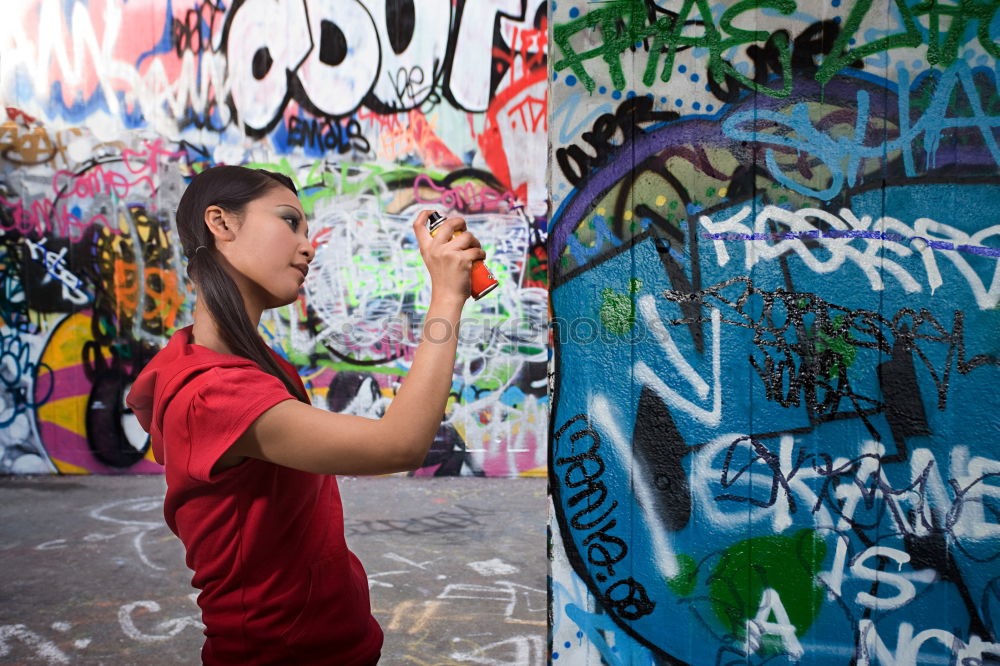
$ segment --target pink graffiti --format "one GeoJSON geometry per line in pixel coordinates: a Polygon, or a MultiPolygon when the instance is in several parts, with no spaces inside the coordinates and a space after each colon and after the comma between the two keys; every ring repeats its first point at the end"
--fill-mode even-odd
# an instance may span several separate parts
{"type": "Polygon", "coordinates": [[[135,174],[140,174],[148,172],[150,178],[157,176],[161,158],[173,161],[180,159],[184,154],[180,151],[170,151],[163,148],[163,138],[158,138],[154,140],[143,140],[142,150],[124,149],[122,153],[122,159],[129,172],[135,174]]]}
{"type": "Polygon", "coordinates": [[[53,177],[52,186],[57,196],[74,196],[84,198],[92,198],[98,195],[105,194],[123,199],[127,198],[133,186],[144,181],[152,187],[152,181],[147,177],[143,177],[131,182],[126,175],[115,171],[105,169],[104,165],[100,164],[80,174],[67,170],[58,170],[53,177]]]}
{"type": "Polygon", "coordinates": [[[147,193],[155,191],[155,178],[158,172],[159,157],[178,158],[180,153],[166,151],[162,149],[162,138],[152,141],[146,140],[141,150],[123,149],[121,159],[128,172],[136,177],[130,180],[128,175],[117,171],[105,168],[105,164],[99,164],[81,173],[61,169],[55,173],[52,183],[53,190],[57,197],[64,196],[74,196],[84,198],[91,198],[102,194],[109,195],[122,199],[127,199],[136,187],[142,185],[147,193]]]}
{"type": "Polygon", "coordinates": [[[0,218],[0,227],[5,231],[16,231],[29,238],[39,239],[45,236],[65,237],[75,242],[81,240],[86,229],[94,224],[111,228],[106,217],[99,214],[83,220],[69,211],[67,206],[56,207],[50,199],[33,200],[28,208],[20,201],[12,201],[0,196],[0,205],[7,210],[9,218],[0,218]]]}
{"type": "Polygon", "coordinates": [[[435,204],[450,209],[466,213],[483,212],[509,211],[517,207],[517,199],[513,193],[508,191],[502,193],[487,186],[470,182],[461,184],[453,188],[443,187],[434,183],[429,176],[422,174],[414,180],[414,197],[422,203],[435,204]],[[428,194],[428,191],[438,193],[436,197],[428,194]]]}
{"type": "Polygon", "coordinates": [[[405,344],[395,340],[383,339],[375,343],[369,347],[371,353],[374,357],[397,360],[402,360],[408,363],[412,361],[415,355],[416,347],[414,344],[405,344]]]}

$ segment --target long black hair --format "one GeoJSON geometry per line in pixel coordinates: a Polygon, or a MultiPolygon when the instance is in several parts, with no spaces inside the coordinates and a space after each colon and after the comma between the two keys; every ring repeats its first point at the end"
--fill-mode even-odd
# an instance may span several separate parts
{"type": "Polygon", "coordinates": [[[181,244],[188,261],[187,272],[197,287],[224,341],[235,354],[253,361],[264,371],[282,381],[292,395],[301,401],[310,404],[309,398],[278,363],[250,320],[238,287],[220,263],[216,254],[214,238],[204,222],[205,210],[213,204],[238,217],[242,215],[247,205],[274,188],[285,187],[297,195],[294,183],[285,175],[264,170],[228,165],[221,165],[206,169],[194,177],[182,196],[176,212],[176,225],[181,244]]]}

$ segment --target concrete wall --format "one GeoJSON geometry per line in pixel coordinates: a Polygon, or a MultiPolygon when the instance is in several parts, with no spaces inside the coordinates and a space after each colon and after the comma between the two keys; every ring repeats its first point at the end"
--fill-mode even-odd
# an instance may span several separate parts
{"type": "Polygon", "coordinates": [[[552,2],[550,184],[554,204],[550,234],[555,386],[551,427],[552,547],[552,664],[983,664],[1000,662],[1000,396],[1000,268],[1000,97],[998,93],[999,2],[921,3],[910,0],[587,2],[552,2]]]}
{"type": "Polygon", "coordinates": [[[416,211],[428,206],[461,212],[483,241],[502,288],[469,309],[446,422],[421,474],[516,476],[545,473],[547,288],[545,160],[547,106],[545,1],[359,0],[30,0],[5,4],[0,30],[0,93],[7,112],[0,127],[0,375],[0,473],[159,472],[148,456],[146,438],[121,403],[132,379],[173,330],[189,323],[192,303],[171,216],[187,179],[201,168],[220,163],[256,165],[287,173],[298,183],[318,253],[299,302],[266,314],[261,329],[270,343],[297,366],[316,404],[339,412],[381,414],[408,369],[431,291],[407,225],[416,211]]]}

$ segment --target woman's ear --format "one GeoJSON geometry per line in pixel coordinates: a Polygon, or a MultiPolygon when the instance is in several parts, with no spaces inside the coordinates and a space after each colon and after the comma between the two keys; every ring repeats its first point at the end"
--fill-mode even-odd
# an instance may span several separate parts
{"type": "Polygon", "coordinates": [[[224,242],[233,240],[235,238],[234,227],[232,217],[227,211],[216,205],[212,205],[205,208],[204,221],[208,229],[215,239],[217,246],[224,242]]]}

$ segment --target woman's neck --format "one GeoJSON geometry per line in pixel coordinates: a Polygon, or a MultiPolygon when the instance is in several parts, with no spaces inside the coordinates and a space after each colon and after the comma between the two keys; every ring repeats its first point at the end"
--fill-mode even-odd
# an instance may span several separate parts
{"type": "Polygon", "coordinates": [[[217,324],[203,301],[199,298],[196,302],[193,314],[194,322],[192,328],[192,342],[217,352],[228,354],[234,353],[225,342],[217,324]]]}

